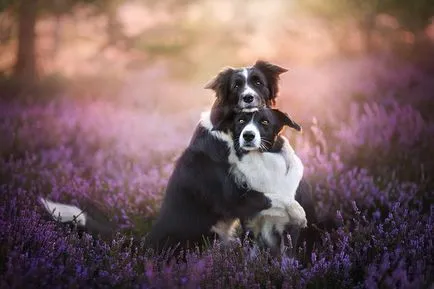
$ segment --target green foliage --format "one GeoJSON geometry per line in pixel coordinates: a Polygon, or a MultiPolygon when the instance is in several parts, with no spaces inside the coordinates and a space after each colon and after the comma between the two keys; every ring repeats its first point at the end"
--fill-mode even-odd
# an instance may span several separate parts
{"type": "Polygon", "coordinates": [[[0,0],[0,13],[14,6],[20,2],[19,0],[0,0]]]}
{"type": "Polygon", "coordinates": [[[366,14],[370,14],[375,13],[380,9],[381,0],[331,0],[327,1],[315,0],[298,0],[297,3],[299,8],[307,12],[312,14],[323,18],[327,20],[334,21],[352,17],[358,20],[363,20],[366,14]]]}
{"type": "Polygon", "coordinates": [[[0,12],[4,11],[5,10],[9,7],[12,2],[15,2],[11,0],[0,0],[0,12]]]}
{"type": "Polygon", "coordinates": [[[396,17],[401,25],[406,28],[413,32],[415,32],[424,29],[428,25],[431,18],[434,17],[434,1],[430,0],[415,0],[411,1],[403,0],[385,0],[383,6],[384,12],[388,13],[396,17]]]}
{"type": "Polygon", "coordinates": [[[315,0],[298,0],[297,7],[302,10],[311,14],[333,22],[339,21],[343,19],[353,18],[359,21],[365,21],[367,17],[376,15],[380,13],[385,13],[396,17],[401,25],[413,32],[418,31],[426,27],[429,22],[430,18],[434,16],[434,1],[430,0],[417,0],[413,1],[403,0],[331,0],[327,1],[315,0]]]}

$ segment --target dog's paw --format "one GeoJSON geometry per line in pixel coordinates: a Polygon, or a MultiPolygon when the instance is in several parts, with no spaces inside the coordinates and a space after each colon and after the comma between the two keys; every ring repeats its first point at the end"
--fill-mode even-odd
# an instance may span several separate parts
{"type": "Polygon", "coordinates": [[[300,228],[305,228],[307,227],[307,223],[308,223],[306,218],[302,218],[302,217],[300,218],[290,218],[289,224],[296,226],[300,228]]]}
{"type": "Polygon", "coordinates": [[[289,218],[289,223],[298,227],[302,228],[306,228],[307,226],[307,221],[306,214],[302,206],[297,202],[293,202],[292,204],[287,207],[287,211],[289,218]]]}
{"type": "Polygon", "coordinates": [[[301,218],[295,221],[298,223],[296,225],[301,228],[306,228],[308,223],[307,219],[305,218],[301,218]]]}

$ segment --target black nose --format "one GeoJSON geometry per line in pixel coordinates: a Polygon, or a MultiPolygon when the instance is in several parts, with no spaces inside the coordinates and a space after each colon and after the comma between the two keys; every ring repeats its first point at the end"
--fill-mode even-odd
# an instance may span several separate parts
{"type": "Polygon", "coordinates": [[[247,131],[243,133],[243,136],[244,140],[248,141],[248,142],[252,141],[255,137],[255,134],[251,131],[247,131]]]}
{"type": "Polygon", "coordinates": [[[247,103],[251,103],[253,101],[254,97],[251,95],[246,95],[243,97],[243,101],[247,103]]]}

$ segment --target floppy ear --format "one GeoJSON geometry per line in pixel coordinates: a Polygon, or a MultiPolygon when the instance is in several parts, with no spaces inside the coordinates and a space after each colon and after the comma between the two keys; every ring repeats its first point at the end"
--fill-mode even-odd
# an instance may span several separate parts
{"type": "Polygon", "coordinates": [[[276,98],[278,94],[279,86],[278,88],[279,75],[288,71],[288,70],[284,68],[268,62],[261,60],[257,60],[254,66],[258,69],[264,74],[267,79],[268,84],[268,88],[270,92],[270,96],[271,104],[275,105],[275,98],[276,98]]]}
{"type": "Polygon", "coordinates": [[[207,89],[211,89],[215,91],[217,97],[224,95],[228,92],[230,77],[235,69],[228,67],[221,71],[212,79],[206,84],[204,88],[207,89]]]}
{"type": "Polygon", "coordinates": [[[301,126],[291,119],[288,114],[284,113],[277,109],[273,109],[273,113],[277,116],[279,122],[279,126],[282,128],[286,125],[300,132],[302,131],[302,130],[301,126]]]}
{"type": "Polygon", "coordinates": [[[231,109],[229,110],[220,110],[217,116],[215,116],[214,124],[212,130],[213,131],[227,131],[232,125],[235,118],[236,112],[236,111],[231,109]]]}
{"type": "Polygon", "coordinates": [[[288,69],[284,68],[266,61],[261,60],[257,60],[254,66],[259,69],[265,73],[273,74],[277,76],[288,71],[288,69]]]}

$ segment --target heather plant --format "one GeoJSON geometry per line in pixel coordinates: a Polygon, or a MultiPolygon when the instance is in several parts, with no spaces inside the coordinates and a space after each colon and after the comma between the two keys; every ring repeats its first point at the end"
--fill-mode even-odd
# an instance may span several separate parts
{"type": "Polygon", "coordinates": [[[433,197],[434,184],[431,173],[434,168],[432,143],[434,123],[410,103],[404,103],[388,94],[383,98],[368,98],[350,103],[346,114],[318,118],[302,135],[290,138],[305,165],[305,175],[312,185],[319,215],[331,214],[343,224],[338,230],[320,231],[320,238],[311,255],[307,256],[302,245],[294,255],[276,258],[241,239],[227,246],[215,241],[202,252],[196,251],[187,252],[185,261],[168,260],[164,255],[156,256],[136,238],[145,236],[153,217],[158,211],[164,189],[176,158],[188,142],[199,116],[199,111],[163,115],[99,100],[86,101],[64,98],[44,103],[3,102],[0,108],[0,192],[0,288],[38,288],[42,287],[77,288],[111,287],[128,288],[430,288],[433,283],[433,197]],[[118,228],[117,234],[111,239],[101,239],[71,227],[61,226],[50,219],[36,199],[40,196],[81,206],[90,202],[106,211],[118,228]]]}

